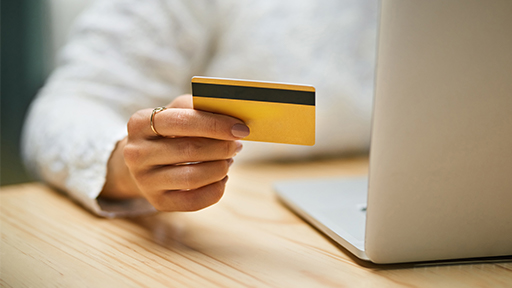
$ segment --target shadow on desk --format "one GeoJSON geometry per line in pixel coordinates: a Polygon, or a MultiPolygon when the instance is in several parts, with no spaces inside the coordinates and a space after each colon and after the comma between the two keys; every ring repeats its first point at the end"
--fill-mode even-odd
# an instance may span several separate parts
{"type": "MultiPolygon", "coordinates": [[[[200,251],[199,247],[195,247],[199,242],[193,238],[187,230],[187,224],[185,219],[178,213],[175,214],[170,213],[166,214],[159,214],[151,216],[127,219],[125,220],[139,226],[148,232],[147,238],[160,246],[172,249],[181,248],[192,251],[200,251]]],[[[460,259],[422,262],[391,264],[377,264],[367,261],[358,258],[342,246],[311,225],[312,230],[324,236],[325,240],[345,254],[350,260],[362,267],[374,270],[407,269],[422,267],[448,266],[484,264],[507,263],[512,263],[512,256],[460,259]]],[[[208,234],[208,243],[219,233],[213,233],[216,235],[208,234]]],[[[225,242],[223,235],[218,243],[225,242]]],[[[200,232],[210,231],[204,227],[200,232]]],[[[217,241],[212,244],[218,248],[217,241]]],[[[200,223],[194,223],[194,228],[200,223]]],[[[227,248],[223,245],[219,246],[227,248]]]]}

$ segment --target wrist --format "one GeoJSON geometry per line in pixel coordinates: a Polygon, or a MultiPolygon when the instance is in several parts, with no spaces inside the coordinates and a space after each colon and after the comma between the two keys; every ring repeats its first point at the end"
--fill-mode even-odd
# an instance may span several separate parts
{"type": "Polygon", "coordinates": [[[123,150],[128,138],[125,138],[116,144],[116,146],[112,153],[107,165],[107,172],[105,184],[100,194],[100,197],[115,199],[120,199],[137,198],[142,197],[141,193],[132,176],[124,160],[123,150]]]}

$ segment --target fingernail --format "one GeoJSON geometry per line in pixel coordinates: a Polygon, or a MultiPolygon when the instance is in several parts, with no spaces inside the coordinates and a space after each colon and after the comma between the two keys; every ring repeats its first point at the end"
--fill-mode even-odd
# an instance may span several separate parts
{"type": "Polygon", "coordinates": [[[241,151],[243,147],[243,144],[239,141],[235,141],[236,144],[235,155],[241,151]]]}
{"type": "Polygon", "coordinates": [[[239,123],[236,124],[232,126],[231,132],[234,137],[241,138],[247,137],[250,133],[250,131],[249,127],[243,124],[239,123]]]}

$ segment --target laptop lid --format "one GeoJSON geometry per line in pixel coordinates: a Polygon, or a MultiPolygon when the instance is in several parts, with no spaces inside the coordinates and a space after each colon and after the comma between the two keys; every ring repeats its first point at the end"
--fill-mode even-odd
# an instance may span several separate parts
{"type": "Polygon", "coordinates": [[[277,193],[284,203],[324,233],[360,258],[379,263],[392,263],[512,255],[512,124],[512,16],[512,0],[432,0],[428,1],[382,0],[381,15],[370,163],[369,179],[320,179],[282,182],[275,185],[277,193]],[[366,215],[363,204],[367,201],[366,215]]]}
{"type": "Polygon", "coordinates": [[[373,262],[382,263],[434,260],[505,255],[512,255],[512,6],[512,0],[431,0],[427,1],[385,0],[381,4],[381,18],[376,79],[376,89],[370,158],[369,187],[365,243],[366,254],[373,262]]]}

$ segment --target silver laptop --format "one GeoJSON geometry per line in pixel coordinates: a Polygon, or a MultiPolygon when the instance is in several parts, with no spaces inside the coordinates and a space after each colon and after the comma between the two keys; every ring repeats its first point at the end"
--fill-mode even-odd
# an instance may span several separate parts
{"type": "Polygon", "coordinates": [[[512,255],[512,0],[485,0],[477,1],[455,0],[382,0],[381,5],[380,27],[376,73],[376,82],[370,154],[369,177],[350,179],[319,179],[275,183],[275,189],[285,204],[331,238],[360,258],[377,263],[393,263],[512,255]]]}

